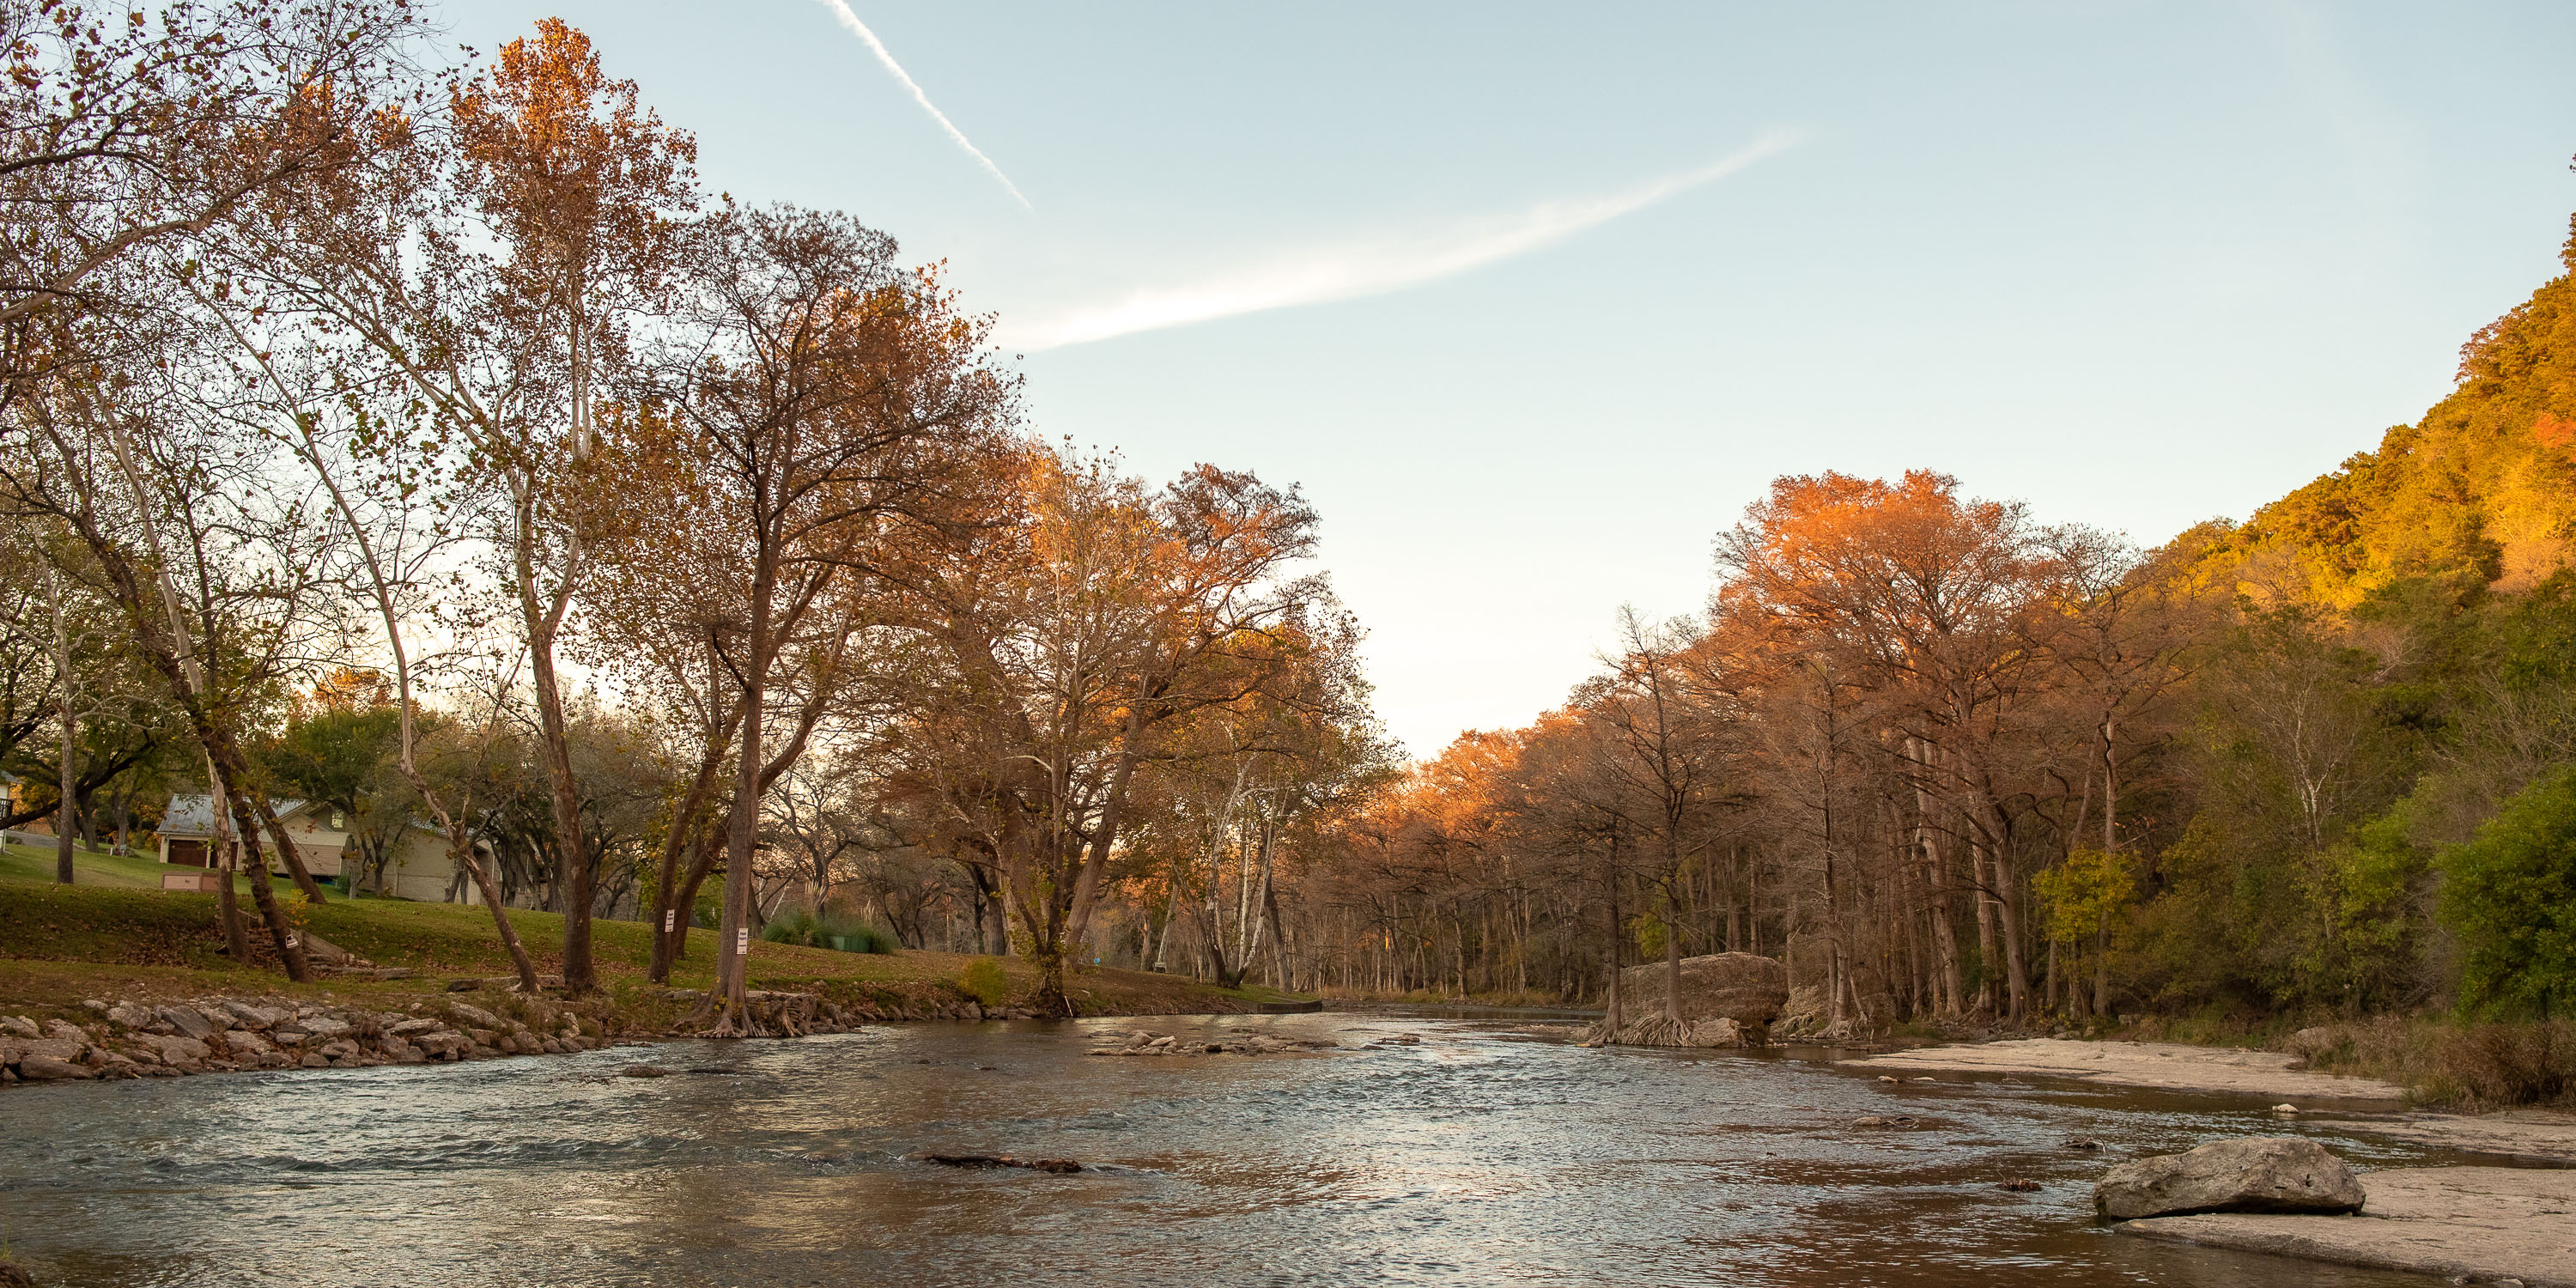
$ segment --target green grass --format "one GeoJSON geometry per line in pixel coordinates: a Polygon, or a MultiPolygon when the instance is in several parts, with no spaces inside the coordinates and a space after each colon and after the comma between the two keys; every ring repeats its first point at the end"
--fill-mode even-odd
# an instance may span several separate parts
{"type": "MultiPolygon", "coordinates": [[[[34,869],[17,860],[0,872],[0,998],[50,1004],[124,992],[175,996],[240,991],[295,992],[273,968],[236,964],[224,955],[213,894],[160,890],[158,862],[83,858],[73,886],[52,884],[51,855],[34,869]],[[121,869],[129,880],[110,885],[121,869]]],[[[335,978],[309,988],[396,995],[438,990],[453,976],[505,976],[513,972],[487,911],[475,906],[336,896],[316,907],[289,901],[309,933],[382,966],[406,966],[422,972],[418,980],[382,981],[335,978]]],[[[855,953],[763,942],[751,954],[750,984],[756,989],[820,991],[848,1000],[963,1001],[957,983],[968,956],[935,952],[855,953]]],[[[1067,987],[1087,1012],[1162,1013],[1243,1009],[1252,994],[1229,994],[1182,979],[1125,971],[1097,970],[1075,974],[1067,987]]],[[[652,936],[641,922],[594,920],[593,957],[604,986],[622,998],[646,996],[652,936]]],[[[507,916],[542,974],[560,973],[563,918],[556,913],[512,909],[507,916]]],[[[671,978],[676,987],[705,988],[713,982],[715,934],[693,932],[671,978]]],[[[1020,958],[1000,961],[1010,1000],[1021,1005],[1035,993],[1036,973],[1020,958]]],[[[256,915],[245,896],[241,910],[256,928],[256,915]]],[[[291,888],[281,879],[274,888],[283,899],[291,888]]]]}
{"type": "MultiPolygon", "coordinates": [[[[183,870],[163,863],[150,854],[114,858],[105,850],[88,850],[75,846],[75,884],[158,889],[162,873],[183,870]]],[[[11,844],[0,847],[0,879],[51,882],[57,871],[57,851],[52,845],[30,846],[11,844]]]]}

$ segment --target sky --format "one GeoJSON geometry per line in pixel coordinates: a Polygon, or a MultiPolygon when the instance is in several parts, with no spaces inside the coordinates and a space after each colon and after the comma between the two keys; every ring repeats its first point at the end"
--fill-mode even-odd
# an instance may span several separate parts
{"type": "Polygon", "coordinates": [[[1606,648],[1623,604],[1654,618],[1699,613],[1712,583],[1711,541],[1781,474],[1941,469],[1974,495],[2027,501],[2039,518],[2113,527],[2150,546],[2207,517],[2245,515],[2414,419],[2450,389],[2459,343],[2553,274],[2576,199],[2576,5],[2451,3],[1510,4],[894,3],[889,0],[585,0],[535,8],[505,0],[445,0],[452,40],[487,52],[549,14],[572,21],[665,119],[697,134],[703,180],[738,199],[848,210],[945,272],[1022,372],[1034,431],[1119,451],[1130,471],[1165,479],[1202,460],[1300,486],[1324,517],[1320,562],[1362,623],[1378,713],[1415,755],[1432,755],[1463,729],[1515,726],[1562,702],[1606,648]]]}

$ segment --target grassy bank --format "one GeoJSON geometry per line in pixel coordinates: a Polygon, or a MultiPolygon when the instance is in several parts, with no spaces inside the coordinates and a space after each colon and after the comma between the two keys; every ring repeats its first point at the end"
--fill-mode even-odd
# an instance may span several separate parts
{"type": "MultiPolygon", "coordinates": [[[[158,862],[83,854],[72,886],[53,885],[50,850],[32,877],[29,858],[10,852],[0,868],[0,1000],[34,1012],[76,1008],[85,997],[176,997],[250,993],[408,998],[442,990],[451,978],[504,976],[513,972],[484,908],[376,898],[340,899],[302,910],[306,930],[381,967],[411,967],[419,977],[392,981],[343,976],[301,987],[288,984],[272,966],[232,962],[225,954],[213,894],[162,892],[158,862]]],[[[752,988],[821,993],[846,1006],[885,1017],[954,1013],[970,996],[959,984],[969,956],[937,952],[853,953],[760,941],[750,955],[752,988]]],[[[1085,1015],[1207,1013],[1252,1010],[1267,991],[1227,991],[1168,976],[1113,970],[1079,971],[1068,983],[1076,1005],[1085,1015]]],[[[593,957],[616,1010],[648,1028],[686,1008],[646,982],[651,936],[640,922],[596,921],[593,957]]],[[[509,917],[543,973],[560,973],[562,920],[559,914],[514,909],[509,917]]],[[[704,989],[713,983],[714,933],[695,931],[671,981],[677,988],[704,989]]],[[[1003,1005],[1024,1006],[1036,988],[1035,970],[1016,957],[999,963],[1008,989],[1003,1005]]]]}
{"type": "Polygon", "coordinates": [[[2423,1104],[2474,1112],[2522,1106],[2576,1108],[2576,1022],[2561,1020],[2502,1023],[2465,1021],[2443,1013],[2389,1014],[2350,1020],[2306,1020],[2284,1016],[2253,1022],[2213,1012],[2194,1016],[2142,1018],[2113,1035],[2121,1039],[2251,1047],[2300,1055],[2318,1071],[2371,1077],[2404,1086],[2423,1104]]]}

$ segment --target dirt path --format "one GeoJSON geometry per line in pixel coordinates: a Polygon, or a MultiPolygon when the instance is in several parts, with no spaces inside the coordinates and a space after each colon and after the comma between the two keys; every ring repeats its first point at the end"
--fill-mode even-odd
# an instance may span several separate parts
{"type": "Polygon", "coordinates": [[[2404,1090],[2390,1083],[2310,1072],[2296,1068],[2298,1058],[2284,1054],[2175,1044],[2029,1039],[1970,1045],[1937,1046],[1845,1061],[1846,1065],[1898,1073],[1942,1071],[2027,1074],[2150,1088],[2244,1094],[2299,1103],[2314,1100],[2349,1102],[2403,1102],[2404,1090]]]}
{"type": "Polygon", "coordinates": [[[2362,1176],[2368,1199],[2360,1214],[2344,1216],[2214,1214],[2140,1219],[2117,1227],[2120,1233],[2356,1266],[2391,1269],[2482,1282],[2514,1278],[2529,1288],[2576,1288],[2576,1170],[2465,1168],[2391,1169],[2362,1176]]]}

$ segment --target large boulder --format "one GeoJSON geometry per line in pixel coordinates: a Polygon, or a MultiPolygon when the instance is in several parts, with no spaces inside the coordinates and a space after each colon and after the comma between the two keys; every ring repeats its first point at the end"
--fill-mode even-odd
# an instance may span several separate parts
{"type": "Polygon", "coordinates": [[[2360,1210],[2367,1195],[2353,1172],[2316,1142],[2301,1138],[2248,1138],[2218,1141],[2182,1153],[2135,1160],[2112,1168],[2096,1185],[2096,1207],[2103,1216],[2120,1219],[2213,1212],[2340,1214],[2360,1210]]]}
{"type": "Polygon", "coordinates": [[[1786,966],[1777,960],[1745,953],[1724,953],[1681,959],[1678,1024],[1666,1013],[1672,978],[1663,962],[1628,968],[1621,976],[1623,1024],[1613,1029],[1606,1018],[1585,1033],[1584,1044],[1680,1047],[1728,1047],[1762,1043],[1788,995],[1786,966]]]}
{"type": "MultiPolygon", "coordinates": [[[[1732,952],[1685,958],[1680,961],[1680,1017],[1686,1024],[1713,1018],[1729,1018],[1744,1029],[1759,1031],[1778,1017],[1789,996],[1787,967],[1775,958],[1732,952]]],[[[1636,1015],[1661,1014],[1670,983],[1666,964],[1657,962],[1626,969],[1622,975],[1622,1007],[1636,1015]]]]}

